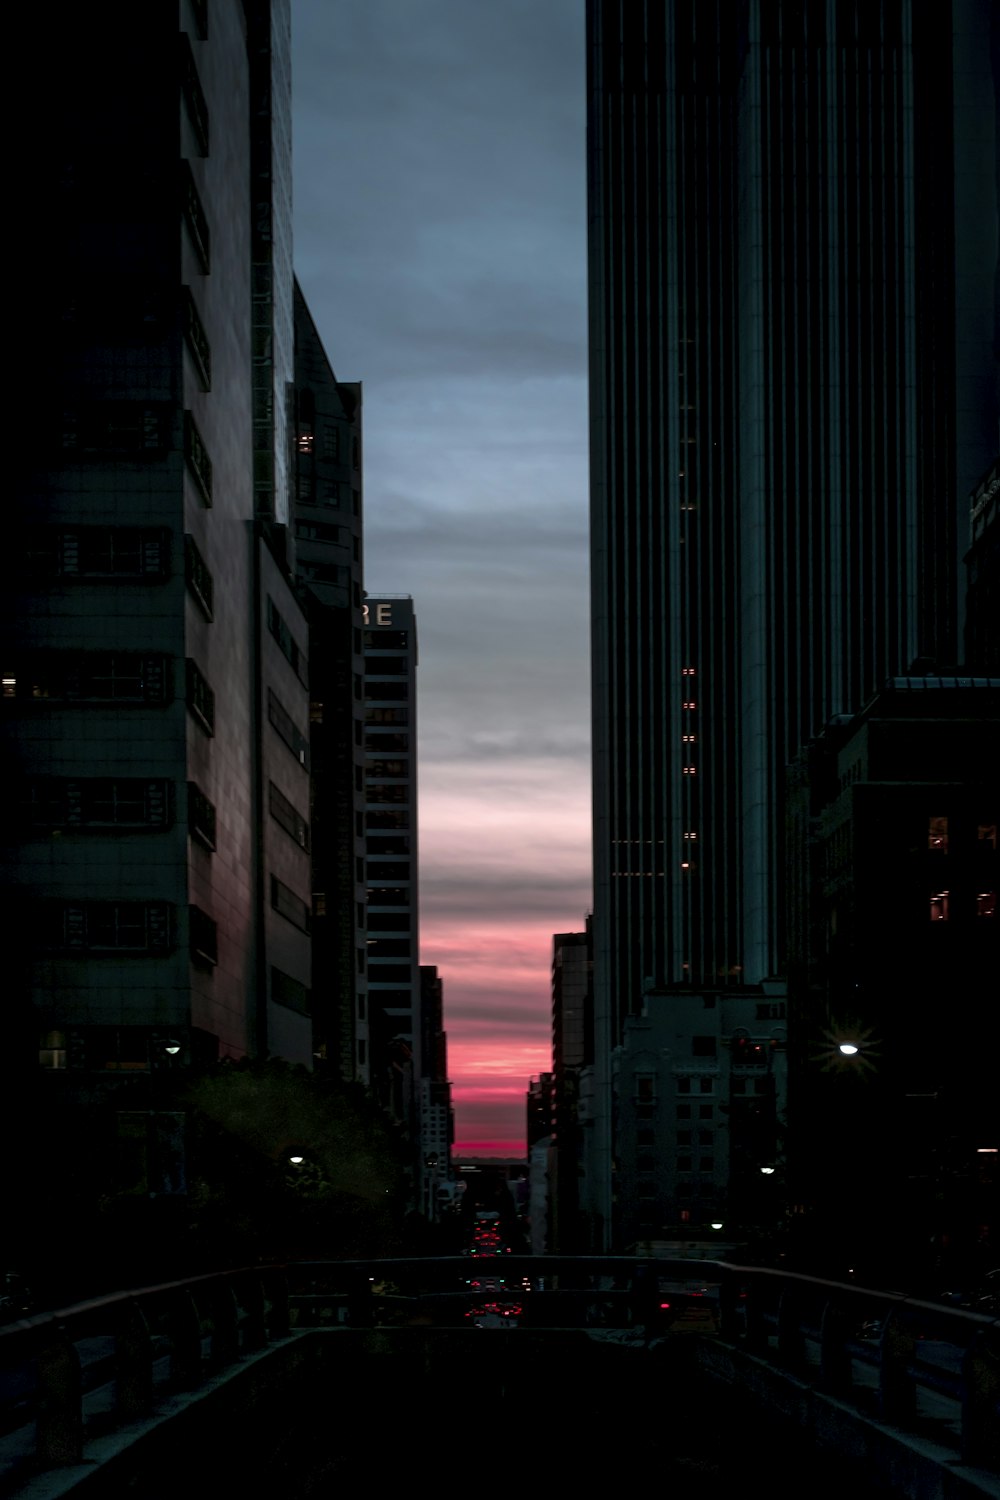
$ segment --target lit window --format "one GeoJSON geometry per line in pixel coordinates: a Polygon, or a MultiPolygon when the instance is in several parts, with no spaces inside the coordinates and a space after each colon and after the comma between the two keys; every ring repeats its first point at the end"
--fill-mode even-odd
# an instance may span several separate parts
{"type": "Polygon", "coordinates": [[[928,848],[937,852],[947,852],[948,846],[948,817],[930,817],[928,828],[928,848]]]}
{"type": "Polygon", "coordinates": [[[687,676],[695,676],[695,669],[692,667],[686,667],[682,669],[682,675],[687,676]]]}
{"type": "Polygon", "coordinates": [[[943,921],[948,920],[949,912],[949,892],[946,890],[930,895],[930,921],[943,921]]]}
{"type": "Polygon", "coordinates": [[[684,766],[682,769],[682,773],[685,775],[690,775],[692,776],[696,774],[696,768],[692,766],[684,766]]]}
{"type": "Polygon", "coordinates": [[[982,844],[986,844],[995,849],[997,846],[997,827],[995,823],[990,824],[979,824],[977,833],[978,841],[982,844]]]}
{"type": "Polygon", "coordinates": [[[979,892],[976,897],[977,905],[977,916],[984,917],[994,917],[996,909],[996,891],[979,892]]]}
{"type": "Polygon", "coordinates": [[[42,1034],[40,1041],[38,1060],[41,1068],[59,1070],[65,1069],[67,1065],[66,1044],[65,1032],[59,1031],[50,1031],[42,1034]]]}
{"type": "Polygon", "coordinates": [[[697,706],[695,701],[684,701],[681,707],[685,710],[694,710],[697,706]]]}
{"type": "Polygon", "coordinates": [[[297,438],[297,448],[299,453],[305,455],[312,454],[314,450],[314,435],[312,431],[308,429],[301,429],[297,438]]]}
{"type": "Polygon", "coordinates": [[[696,742],[696,735],[692,733],[686,733],[681,736],[683,743],[692,743],[696,742]]]}
{"type": "Polygon", "coordinates": [[[2,679],[2,693],[3,697],[16,697],[16,676],[9,674],[5,674],[2,679]]]}

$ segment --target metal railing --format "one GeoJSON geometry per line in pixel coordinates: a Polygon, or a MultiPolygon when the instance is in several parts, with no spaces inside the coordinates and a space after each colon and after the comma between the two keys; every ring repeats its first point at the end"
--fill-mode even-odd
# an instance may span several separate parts
{"type": "Polygon", "coordinates": [[[690,1330],[775,1367],[905,1433],[932,1433],[962,1464],[1000,1473],[1000,1320],[953,1307],[769,1268],[697,1260],[505,1255],[309,1262],[245,1268],[117,1293],[21,1320],[0,1329],[0,1451],[5,1453],[0,1493],[16,1494],[19,1475],[83,1462],[89,1440],[151,1415],[169,1392],[195,1392],[206,1380],[281,1342],[329,1329],[401,1326],[496,1328],[515,1338],[518,1329],[583,1328],[600,1338],[650,1345],[690,1330]]]}

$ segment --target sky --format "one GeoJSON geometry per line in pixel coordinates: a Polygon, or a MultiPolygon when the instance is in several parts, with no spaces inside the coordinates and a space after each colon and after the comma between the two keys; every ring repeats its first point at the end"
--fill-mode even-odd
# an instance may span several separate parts
{"type": "Polygon", "coordinates": [[[523,1155],[528,1083],[551,1066],[551,967],[554,933],[581,931],[591,904],[584,0],[292,0],[294,261],[299,282],[337,378],[364,386],[365,589],[413,595],[418,641],[420,962],[436,965],[441,978],[456,1123],[455,1155],[523,1155]]]}

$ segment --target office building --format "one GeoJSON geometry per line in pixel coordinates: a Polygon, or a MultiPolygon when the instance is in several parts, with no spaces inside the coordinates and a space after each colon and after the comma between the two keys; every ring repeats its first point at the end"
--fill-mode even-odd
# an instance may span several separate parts
{"type": "Polygon", "coordinates": [[[586,1232],[580,1222],[579,1187],[583,1144],[580,1104],[581,1076],[593,1063],[592,973],[593,969],[592,917],[588,914],[583,932],[558,933],[553,936],[552,982],[552,1068],[553,1092],[551,1145],[548,1156],[548,1247],[563,1253],[579,1253],[587,1248],[586,1232]]]}
{"type": "Polygon", "coordinates": [[[888,677],[960,661],[969,497],[997,455],[996,52],[986,0],[921,5],[912,0],[750,0],[738,5],[707,0],[590,0],[587,4],[593,645],[595,1073],[585,1200],[595,1245],[615,1244],[612,1056],[631,1018],[688,990],[730,989],[756,998],[785,972],[785,766],[835,715],[857,712],[888,677]]]}
{"type": "Polygon", "coordinates": [[[295,286],[295,457],[294,524],[297,580],[304,598],[310,634],[308,746],[303,745],[311,775],[312,943],[312,1015],[314,1048],[319,1066],[340,1079],[368,1084],[369,1076],[365,899],[364,746],[362,391],[360,383],[337,381],[299,285],[295,286]]]}
{"type": "Polygon", "coordinates": [[[422,1075],[420,1014],[419,913],[417,797],[417,629],[412,597],[404,595],[366,596],[363,607],[365,754],[365,821],[367,892],[368,1067],[371,1087],[378,1102],[418,1140],[418,1081],[422,1075]]]}
{"type": "Polygon", "coordinates": [[[420,1151],[420,1211],[428,1222],[437,1222],[451,1201],[451,1155],[454,1138],[454,1114],[447,1062],[447,1037],[444,1028],[443,1005],[443,983],[436,966],[421,964],[419,968],[420,988],[420,1048],[421,1070],[417,1084],[418,1132],[420,1151]]]}
{"type": "MultiPolygon", "coordinates": [[[[301,751],[308,729],[308,629],[294,584],[283,424],[293,336],[289,196],[289,6],[284,2],[119,6],[63,14],[43,42],[21,17],[15,53],[32,70],[21,117],[32,144],[13,168],[13,189],[32,239],[19,270],[11,349],[18,371],[11,430],[18,431],[3,607],[4,757],[12,808],[6,837],[3,900],[9,965],[7,1092],[57,1123],[62,1106],[94,1105],[109,1191],[180,1192],[179,1139],[166,1141],[167,1173],[154,1139],[151,1076],[217,1058],[274,1054],[311,1066],[309,776],[301,751]],[[130,1182],[115,1181],[115,1133],[131,1141],[136,1108],[150,1117],[146,1148],[121,1150],[130,1182]]],[[[58,1148],[63,1168],[87,1130],[76,1113],[58,1148]]]]}

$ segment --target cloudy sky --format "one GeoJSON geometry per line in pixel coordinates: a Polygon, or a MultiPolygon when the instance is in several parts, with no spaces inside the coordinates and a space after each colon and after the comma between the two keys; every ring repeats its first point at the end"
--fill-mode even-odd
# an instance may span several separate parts
{"type": "Polygon", "coordinates": [[[442,978],[459,1155],[523,1152],[527,1082],[551,1066],[550,974],[553,933],[581,930],[591,899],[583,0],[292,0],[295,263],[299,280],[336,374],[364,387],[365,569],[368,592],[412,594],[418,627],[421,962],[437,965],[442,978]]]}

